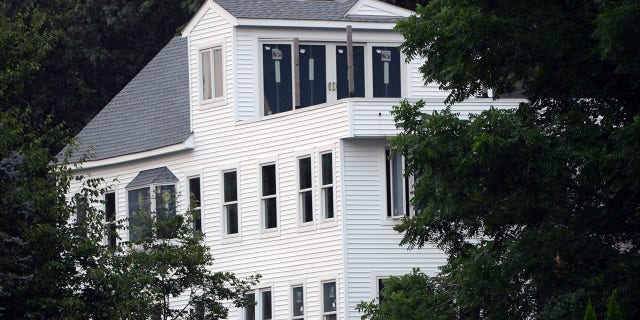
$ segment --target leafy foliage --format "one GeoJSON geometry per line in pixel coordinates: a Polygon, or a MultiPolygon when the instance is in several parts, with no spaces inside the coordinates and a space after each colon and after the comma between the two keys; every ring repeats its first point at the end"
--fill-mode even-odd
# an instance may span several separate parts
{"type": "MultiPolygon", "coordinates": [[[[637,3],[632,1],[548,1],[543,5],[535,1],[457,1],[435,0],[417,10],[417,15],[397,25],[405,37],[403,52],[411,58],[420,57],[427,59],[421,70],[426,81],[435,81],[452,92],[448,100],[452,103],[464,100],[482,87],[491,87],[499,94],[521,89],[529,100],[516,110],[491,110],[463,119],[447,110],[426,114],[421,112],[425,104],[403,102],[394,112],[396,122],[403,132],[390,143],[406,157],[409,172],[416,177],[413,204],[421,213],[395,228],[404,234],[402,244],[417,249],[431,242],[446,252],[450,257],[438,276],[424,281],[445,287],[453,287],[444,298],[458,312],[451,318],[510,319],[536,318],[549,319],[579,319],[584,317],[588,299],[592,298],[594,310],[604,310],[607,297],[614,291],[619,293],[620,314],[628,318],[639,318],[640,213],[640,109],[638,56],[630,53],[639,42],[629,32],[638,27],[637,3]]],[[[374,317],[394,309],[383,303],[367,315],[374,317]]]]}

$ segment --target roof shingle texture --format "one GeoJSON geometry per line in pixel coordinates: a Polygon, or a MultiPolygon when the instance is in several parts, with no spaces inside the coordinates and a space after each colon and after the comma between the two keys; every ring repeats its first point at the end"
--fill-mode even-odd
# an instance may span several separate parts
{"type": "Polygon", "coordinates": [[[177,182],[178,178],[165,166],[156,168],[140,171],[136,177],[125,187],[130,188],[147,185],[162,183],[170,183],[177,182]]]}
{"type": "Polygon", "coordinates": [[[156,149],[184,142],[190,135],[188,56],[186,38],[174,37],[83,129],[77,136],[76,149],[70,161],[76,162],[89,151],[89,160],[98,160],[156,149]]]}
{"type": "Polygon", "coordinates": [[[312,20],[346,21],[387,22],[396,22],[400,17],[368,16],[347,16],[347,13],[358,0],[254,0],[250,1],[228,0],[213,0],[234,16],[238,18],[259,19],[312,20]]]}

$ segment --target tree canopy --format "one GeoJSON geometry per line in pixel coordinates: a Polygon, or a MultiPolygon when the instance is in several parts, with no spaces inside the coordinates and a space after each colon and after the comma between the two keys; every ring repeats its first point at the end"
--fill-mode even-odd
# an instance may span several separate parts
{"type": "MultiPolygon", "coordinates": [[[[474,94],[482,87],[493,88],[498,95],[521,89],[528,100],[516,110],[491,110],[463,119],[448,110],[426,114],[421,111],[425,104],[404,102],[394,110],[395,120],[403,132],[390,144],[406,158],[408,172],[416,177],[413,204],[420,213],[395,228],[403,234],[402,244],[414,249],[432,243],[450,255],[438,276],[425,278],[436,294],[430,298],[410,301],[412,308],[456,311],[448,318],[495,319],[582,319],[590,298],[600,318],[604,318],[608,297],[616,291],[620,313],[629,319],[640,317],[640,267],[640,68],[640,58],[633,54],[639,42],[640,5],[635,1],[463,1],[435,0],[417,10],[416,15],[396,26],[404,35],[403,51],[409,58],[422,57],[426,59],[421,69],[426,82],[434,81],[452,92],[447,101],[454,104],[474,94]]],[[[406,319],[389,299],[379,305],[363,304],[365,314],[380,319],[406,319]]],[[[401,296],[405,289],[397,287],[389,296],[401,296]]]]}

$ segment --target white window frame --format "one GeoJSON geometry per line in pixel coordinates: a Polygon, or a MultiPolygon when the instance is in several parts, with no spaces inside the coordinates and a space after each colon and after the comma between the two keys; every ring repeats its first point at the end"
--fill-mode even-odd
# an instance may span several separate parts
{"type": "Polygon", "coordinates": [[[314,185],[314,163],[313,158],[310,153],[296,158],[297,176],[297,191],[298,221],[299,225],[309,225],[315,223],[315,210],[314,185]],[[300,161],[304,159],[309,159],[310,167],[310,184],[308,188],[301,189],[301,174],[300,161]],[[311,221],[304,221],[304,204],[303,195],[308,192],[311,194],[311,221]]]}
{"type": "Polygon", "coordinates": [[[337,317],[339,309],[339,288],[337,279],[333,279],[329,280],[325,280],[320,282],[320,293],[321,291],[320,300],[321,298],[320,305],[320,309],[323,320],[327,319],[328,315],[329,316],[335,315],[337,320],[337,317]],[[325,311],[324,299],[325,295],[324,284],[328,283],[332,283],[333,281],[335,288],[334,296],[335,294],[335,311],[325,311]]]}
{"type": "Polygon", "coordinates": [[[290,286],[290,291],[291,295],[290,304],[291,308],[290,309],[290,319],[295,320],[300,320],[305,319],[307,305],[305,300],[307,295],[306,292],[306,287],[301,283],[297,284],[295,284],[290,286]],[[302,290],[302,302],[303,310],[302,315],[296,316],[294,316],[294,305],[295,307],[294,301],[296,298],[293,290],[296,288],[301,288],[302,290]]]}
{"type": "Polygon", "coordinates": [[[231,238],[235,238],[239,237],[241,228],[241,217],[239,201],[240,195],[240,171],[236,168],[232,168],[221,171],[221,185],[222,193],[221,191],[222,215],[222,233],[224,237],[231,238]],[[225,174],[235,172],[236,176],[236,200],[232,201],[225,201],[225,174]],[[237,232],[232,234],[229,233],[228,226],[228,222],[227,207],[232,205],[236,205],[237,223],[237,232]]]}
{"type": "Polygon", "coordinates": [[[261,163],[258,168],[259,182],[260,216],[260,230],[264,233],[279,232],[280,224],[280,214],[278,198],[279,188],[279,182],[278,174],[279,172],[276,160],[269,162],[261,163]],[[275,177],[275,190],[274,194],[263,196],[263,181],[262,168],[268,166],[274,165],[275,177]],[[276,213],[276,226],[271,228],[266,228],[266,210],[265,205],[267,199],[275,199],[276,213]]]}
{"type": "Polygon", "coordinates": [[[402,155],[399,155],[401,161],[400,165],[402,169],[402,190],[401,194],[403,198],[401,202],[403,211],[401,214],[395,214],[395,210],[394,205],[396,202],[394,197],[395,193],[395,188],[397,188],[394,183],[396,181],[393,168],[394,161],[398,155],[389,160],[389,156],[393,154],[393,150],[389,148],[385,148],[384,164],[385,202],[385,217],[390,220],[397,220],[403,217],[409,218],[415,216],[415,210],[410,201],[414,191],[414,175],[406,176],[405,171],[406,166],[405,159],[402,155]]]}
{"type": "MultiPolygon", "coordinates": [[[[203,198],[203,180],[201,175],[192,175],[187,177],[186,185],[187,187],[187,200],[188,208],[196,211],[200,211],[200,230],[204,235],[204,223],[203,198]],[[195,206],[191,208],[191,179],[199,179],[199,185],[200,193],[199,206],[195,206]]],[[[194,231],[195,229],[195,218],[193,222],[194,224],[194,231]]]]}
{"type": "Polygon", "coordinates": [[[336,193],[335,184],[335,159],[333,150],[326,151],[319,152],[319,174],[320,196],[321,217],[322,221],[334,221],[336,218],[335,191],[336,193]],[[329,154],[331,158],[331,176],[332,180],[330,184],[323,184],[323,156],[329,154]],[[331,188],[330,196],[332,197],[333,217],[327,217],[327,202],[326,198],[327,193],[324,191],[329,188],[331,188]]]}
{"type": "Polygon", "coordinates": [[[225,47],[223,38],[209,44],[197,48],[198,70],[199,78],[198,76],[199,84],[199,98],[202,104],[214,104],[219,105],[226,102],[226,74],[225,47]],[[211,98],[207,99],[204,94],[204,69],[202,57],[202,52],[210,52],[211,89],[211,98]],[[221,73],[219,74],[221,82],[220,86],[222,91],[219,96],[216,96],[216,73],[218,69],[215,68],[214,53],[216,50],[220,50],[221,65],[219,69],[221,73]]]}
{"type": "Polygon", "coordinates": [[[256,298],[258,310],[257,310],[259,315],[258,319],[263,320],[273,320],[274,318],[274,295],[273,288],[271,287],[263,287],[265,288],[260,288],[258,291],[258,297],[256,298]],[[263,298],[263,293],[265,292],[270,292],[271,296],[271,304],[270,302],[271,310],[271,318],[265,318],[265,315],[263,311],[263,307],[264,303],[263,298]]]}
{"type": "MultiPolygon", "coordinates": [[[[365,46],[365,61],[364,59],[365,66],[365,98],[370,99],[388,99],[397,100],[400,98],[392,98],[374,97],[373,88],[374,90],[373,79],[373,66],[372,53],[373,47],[400,47],[402,43],[386,41],[380,42],[368,42],[365,46]]],[[[412,74],[408,63],[405,62],[405,56],[400,49],[400,82],[401,88],[400,93],[402,97],[410,96],[410,87],[409,76],[412,74]]]]}

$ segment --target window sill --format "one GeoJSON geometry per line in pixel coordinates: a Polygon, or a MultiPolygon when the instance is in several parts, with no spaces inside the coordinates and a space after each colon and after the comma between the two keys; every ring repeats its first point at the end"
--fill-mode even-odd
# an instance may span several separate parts
{"type": "Polygon", "coordinates": [[[223,97],[222,97],[215,99],[204,100],[200,102],[200,106],[203,107],[212,107],[221,106],[226,104],[226,99],[223,94],[223,97]]]}
{"type": "Polygon", "coordinates": [[[261,239],[268,238],[272,238],[280,236],[280,232],[279,228],[273,228],[269,229],[263,229],[260,234],[259,237],[261,239]]]}
{"type": "Polygon", "coordinates": [[[402,218],[405,216],[391,217],[386,217],[385,215],[381,221],[381,225],[383,225],[394,226],[399,224],[402,223],[402,218]]]}
{"type": "Polygon", "coordinates": [[[316,229],[315,221],[312,221],[304,223],[298,225],[296,230],[298,233],[302,233],[309,232],[317,230],[316,229]]]}
{"type": "Polygon", "coordinates": [[[225,244],[238,243],[242,241],[240,234],[238,233],[239,234],[223,235],[220,243],[225,244]]]}
{"type": "Polygon", "coordinates": [[[323,220],[319,223],[318,228],[321,229],[336,227],[338,225],[337,220],[335,217],[334,218],[328,219],[323,220]]]}

